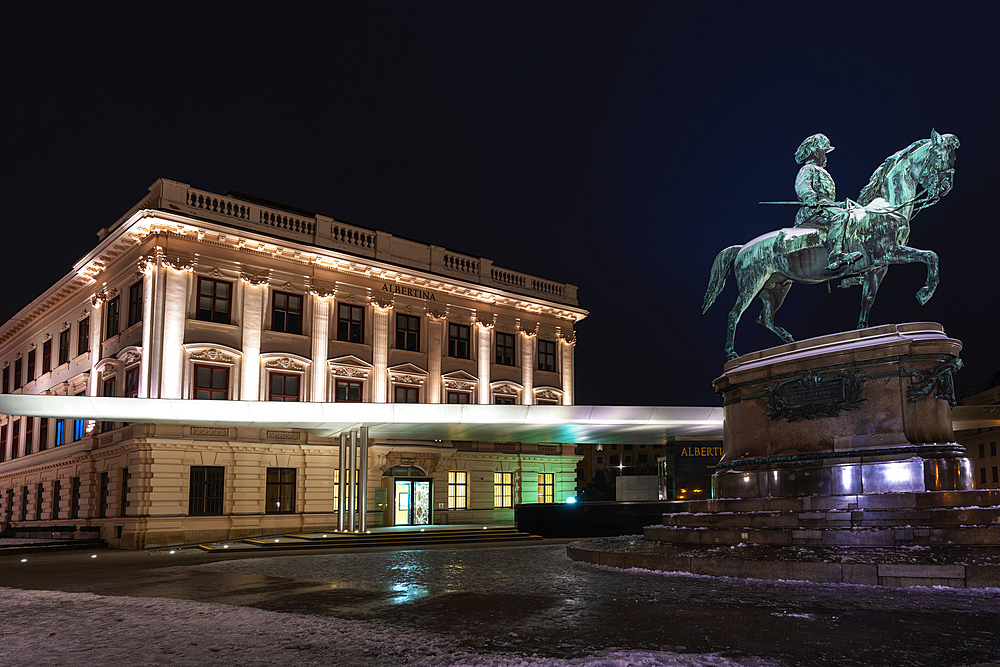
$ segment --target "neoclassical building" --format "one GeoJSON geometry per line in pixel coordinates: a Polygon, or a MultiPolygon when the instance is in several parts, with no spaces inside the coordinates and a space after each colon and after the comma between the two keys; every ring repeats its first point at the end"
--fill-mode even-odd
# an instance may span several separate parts
{"type": "MultiPolygon", "coordinates": [[[[99,242],[62,278],[0,328],[2,393],[103,396],[206,400],[563,405],[573,404],[575,323],[588,314],[578,307],[576,287],[493,266],[491,261],[233,193],[220,196],[161,178],[135,207],[98,234],[99,242]]],[[[0,524],[17,528],[98,533],[114,546],[142,547],[335,527],[341,500],[339,441],[294,429],[257,429],[112,422],[0,415],[0,524]]],[[[365,504],[367,525],[512,522],[514,502],[557,502],[574,493],[577,461],[572,443],[412,441],[368,442],[365,504]]]]}

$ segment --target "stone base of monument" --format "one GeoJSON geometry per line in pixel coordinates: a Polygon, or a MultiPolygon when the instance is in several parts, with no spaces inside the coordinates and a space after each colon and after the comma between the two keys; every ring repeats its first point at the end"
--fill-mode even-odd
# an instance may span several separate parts
{"type": "Polygon", "coordinates": [[[663,524],[644,528],[645,542],[678,548],[809,548],[984,548],[997,556],[996,571],[985,579],[1000,584],[1000,491],[974,491],[971,466],[963,447],[954,442],[951,414],[954,399],[953,373],[960,368],[961,342],[946,336],[940,324],[911,323],[858,330],[801,341],[751,354],[728,362],[714,386],[724,400],[724,452],[713,480],[713,500],[687,502],[679,513],[664,514],[663,524]]]}

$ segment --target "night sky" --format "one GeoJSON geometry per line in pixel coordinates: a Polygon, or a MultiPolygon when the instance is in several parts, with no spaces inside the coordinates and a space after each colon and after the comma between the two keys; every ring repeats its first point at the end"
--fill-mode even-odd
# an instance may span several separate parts
{"type": "MultiPolygon", "coordinates": [[[[577,403],[588,404],[721,405],[710,384],[722,371],[726,314],[737,296],[733,279],[707,315],[700,312],[712,260],[720,249],[792,223],[795,206],[758,206],[762,200],[794,200],[795,150],[805,136],[823,131],[837,148],[827,163],[842,197],[855,197],[884,158],[936,129],[960,137],[954,190],[913,221],[910,245],[940,254],[941,285],[923,308],[913,298],[925,277],[923,265],[892,266],[872,310],[871,324],[933,320],[965,343],[963,382],[982,385],[1000,366],[997,347],[998,170],[994,156],[1000,148],[1000,45],[997,3],[572,2],[358,2],[313,11],[292,3],[249,12],[243,2],[224,11],[197,4],[7,3],[3,9],[3,212],[6,248],[0,268],[0,320],[8,319],[70,269],[97,241],[95,234],[138,202],[154,179],[165,176],[218,194],[234,190],[494,260],[495,265],[579,286],[580,305],[591,313],[577,328],[577,403]]],[[[776,318],[798,339],[854,328],[861,290],[796,285],[776,318]]],[[[759,301],[746,312],[735,341],[742,354],[781,343],[776,336],[755,323],[759,301]]]]}

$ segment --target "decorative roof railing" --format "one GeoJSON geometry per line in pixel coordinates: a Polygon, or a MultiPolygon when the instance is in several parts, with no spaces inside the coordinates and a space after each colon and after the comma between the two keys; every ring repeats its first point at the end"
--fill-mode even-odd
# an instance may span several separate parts
{"type": "Polygon", "coordinates": [[[244,229],[361,256],[464,280],[486,286],[574,306],[578,305],[575,286],[546,280],[526,274],[494,266],[491,260],[455,252],[442,247],[423,243],[339,221],[329,217],[269,206],[235,196],[220,195],[193,188],[186,184],[160,179],[150,187],[151,194],[118,221],[123,221],[139,209],[150,208],[186,213],[196,217],[221,222],[244,229]]]}

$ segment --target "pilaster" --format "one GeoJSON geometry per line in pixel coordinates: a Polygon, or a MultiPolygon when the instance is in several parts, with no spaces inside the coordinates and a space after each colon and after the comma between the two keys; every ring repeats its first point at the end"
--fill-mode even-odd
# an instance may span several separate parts
{"type": "Polygon", "coordinates": [[[572,405],[575,401],[574,388],[575,384],[574,367],[574,344],[565,340],[560,340],[558,344],[561,356],[560,362],[560,366],[562,374],[563,405],[572,405]]]}
{"type": "MultiPolygon", "coordinates": [[[[163,314],[161,349],[159,364],[160,381],[158,398],[182,398],[184,367],[185,362],[183,346],[187,312],[188,269],[179,270],[162,266],[159,269],[164,281],[162,310],[163,314]]],[[[155,359],[151,363],[158,363],[155,359]]]]}
{"type": "Polygon", "coordinates": [[[312,304],[311,350],[312,354],[311,397],[311,402],[326,402],[328,381],[330,370],[327,365],[329,338],[329,322],[330,300],[314,294],[312,304]]]}
{"type": "Polygon", "coordinates": [[[243,279],[243,309],[241,321],[242,333],[241,382],[240,400],[260,400],[260,352],[263,321],[264,285],[243,279]]]}
{"type": "Polygon", "coordinates": [[[373,356],[372,391],[372,402],[379,403],[385,403],[388,399],[388,360],[389,312],[392,308],[391,304],[379,304],[373,300],[373,338],[372,342],[373,356]]]}
{"type": "Polygon", "coordinates": [[[477,333],[477,345],[478,379],[476,404],[490,404],[490,357],[493,327],[478,321],[476,327],[477,333]]]}
{"type": "Polygon", "coordinates": [[[520,335],[521,349],[521,361],[522,381],[523,389],[521,393],[522,404],[528,405],[533,404],[533,380],[535,352],[535,336],[521,331],[520,335]]]}
{"type": "Polygon", "coordinates": [[[442,363],[442,350],[445,321],[445,315],[428,312],[427,327],[427,341],[428,377],[426,383],[426,402],[436,404],[441,402],[442,381],[441,377],[442,363]]]}
{"type": "MultiPolygon", "coordinates": [[[[143,280],[142,349],[143,353],[140,362],[140,372],[138,396],[142,398],[150,398],[152,359],[158,358],[153,351],[154,345],[160,345],[161,335],[154,335],[154,330],[160,332],[154,320],[156,311],[154,307],[155,300],[156,282],[155,277],[157,272],[155,262],[148,258],[144,258],[138,266],[143,275],[143,280]]],[[[119,384],[124,384],[120,379],[119,384]]],[[[158,323],[162,326],[162,320],[158,323]]]]}

